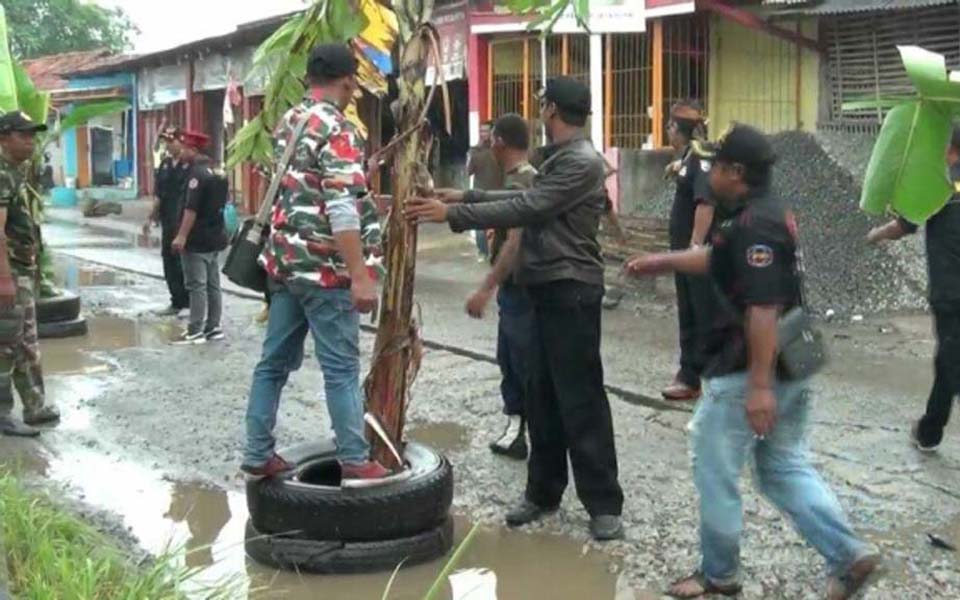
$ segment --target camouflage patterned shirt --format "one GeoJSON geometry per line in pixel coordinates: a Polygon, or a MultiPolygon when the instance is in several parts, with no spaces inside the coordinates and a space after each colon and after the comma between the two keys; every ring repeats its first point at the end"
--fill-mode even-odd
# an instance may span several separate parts
{"type": "Polygon", "coordinates": [[[13,164],[0,153],[0,209],[5,209],[7,213],[5,229],[8,261],[12,270],[21,272],[35,270],[38,240],[36,223],[32,215],[30,197],[25,180],[23,168],[13,164]]]}
{"type": "Polygon", "coordinates": [[[259,261],[273,279],[307,281],[326,288],[346,288],[351,284],[346,264],[336,247],[334,233],[359,230],[368,269],[374,278],[381,267],[381,232],[375,205],[367,192],[362,143],[354,127],[333,102],[309,93],[303,102],[286,113],[274,136],[276,159],[278,163],[300,119],[310,119],[296,142],[296,147],[281,184],[271,215],[271,234],[259,261]]]}

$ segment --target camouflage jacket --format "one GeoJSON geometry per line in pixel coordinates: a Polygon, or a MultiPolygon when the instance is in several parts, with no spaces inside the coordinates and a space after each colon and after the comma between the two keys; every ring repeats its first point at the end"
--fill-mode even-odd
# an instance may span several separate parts
{"type": "Polygon", "coordinates": [[[11,269],[15,271],[34,270],[36,263],[36,257],[38,246],[38,228],[31,209],[31,203],[23,168],[12,164],[0,153],[0,208],[5,209],[7,213],[5,231],[7,242],[7,254],[11,269]]]}
{"type": "Polygon", "coordinates": [[[360,231],[367,266],[374,278],[381,267],[381,232],[375,205],[367,192],[362,143],[354,127],[334,103],[308,93],[303,102],[286,113],[274,136],[276,159],[278,163],[298,123],[305,118],[310,120],[296,142],[296,148],[282,181],[271,215],[271,234],[259,261],[273,279],[307,281],[326,288],[346,288],[351,284],[346,264],[336,248],[334,233],[345,231],[360,231]]]}

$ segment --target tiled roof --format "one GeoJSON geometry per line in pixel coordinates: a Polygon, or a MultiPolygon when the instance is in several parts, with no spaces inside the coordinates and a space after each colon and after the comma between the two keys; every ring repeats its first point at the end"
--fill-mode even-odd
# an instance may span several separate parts
{"type": "Polygon", "coordinates": [[[25,69],[38,89],[48,91],[60,90],[67,87],[66,76],[73,73],[107,65],[129,59],[129,55],[114,55],[106,50],[92,50],[94,51],[72,52],[53,55],[27,60],[22,63],[25,69]]]}

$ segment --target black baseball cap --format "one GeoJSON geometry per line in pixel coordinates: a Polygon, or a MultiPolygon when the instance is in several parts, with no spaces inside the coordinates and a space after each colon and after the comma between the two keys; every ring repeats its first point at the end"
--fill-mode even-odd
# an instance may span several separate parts
{"type": "Polygon", "coordinates": [[[591,114],[591,94],[589,89],[585,84],[574,78],[563,76],[549,80],[540,97],[555,104],[559,108],[575,113],[584,115],[591,114]]]}
{"type": "Polygon", "coordinates": [[[27,114],[15,109],[0,116],[0,134],[16,132],[43,132],[47,130],[46,124],[34,122],[27,114]]]}
{"type": "Polygon", "coordinates": [[[749,166],[771,166],[776,162],[777,158],[773,148],[767,136],[757,129],[748,125],[734,123],[719,139],[714,148],[714,161],[729,163],[737,163],[749,166]]]}
{"type": "Polygon", "coordinates": [[[346,44],[332,43],[330,44],[321,44],[313,48],[308,59],[307,70],[308,75],[330,80],[357,74],[358,63],[352,50],[346,44]]]}

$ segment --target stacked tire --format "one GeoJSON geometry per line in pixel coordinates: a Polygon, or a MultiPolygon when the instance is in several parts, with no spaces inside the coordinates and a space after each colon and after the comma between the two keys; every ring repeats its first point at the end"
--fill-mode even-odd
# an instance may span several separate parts
{"type": "Polygon", "coordinates": [[[47,298],[38,298],[36,306],[39,338],[43,339],[72,337],[85,335],[88,331],[86,320],[80,316],[81,302],[79,295],[69,291],[65,291],[58,295],[47,298]]]}
{"type": "Polygon", "coordinates": [[[280,452],[283,457],[297,467],[282,477],[247,481],[248,515],[245,542],[247,554],[258,563],[282,569],[321,574],[363,573],[391,570],[401,563],[406,566],[427,562],[445,555],[453,545],[453,522],[449,514],[453,493],[453,474],[450,462],[429,447],[412,442],[406,445],[403,455],[408,468],[402,473],[365,487],[341,487],[334,442],[318,442],[298,445],[280,452]]]}

